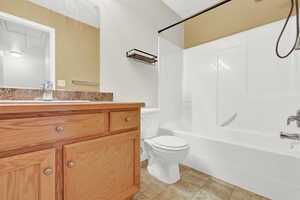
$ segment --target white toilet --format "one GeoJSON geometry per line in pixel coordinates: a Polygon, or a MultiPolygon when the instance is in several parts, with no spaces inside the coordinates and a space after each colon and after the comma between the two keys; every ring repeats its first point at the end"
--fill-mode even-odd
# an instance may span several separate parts
{"type": "Polygon", "coordinates": [[[187,142],[180,138],[173,136],[157,136],[159,121],[159,109],[143,109],[142,112],[142,132],[141,130],[143,148],[148,158],[148,165],[147,169],[150,174],[159,180],[165,183],[170,184],[177,182],[180,178],[179,163],[183,161],[187,155],[189,150],[189,146],[187,142]]]}

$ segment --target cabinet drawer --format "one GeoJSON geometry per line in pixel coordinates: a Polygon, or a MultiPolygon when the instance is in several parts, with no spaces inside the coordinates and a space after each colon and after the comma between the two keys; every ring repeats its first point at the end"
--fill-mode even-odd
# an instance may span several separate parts
{"type": "Polygon", "coordinates": [[[108,113],[98,113],[96,114],[84,114],[76,115],[60,116],[50,117],[32,118],[20,119],[4,120],[0,121],[0,151],[6,151],[14,149],[38,145],[47,143],[51,143],[60,140],[71,139],[88,136],[95,135],[105,135],[108,130],[108,113]]]}
{"type": "Polygon", "coordinates": [[[122,130],[130,129],[139,127],[140,119],[140,113],[137,111],[124,111],[122,112],[111,112],[110,115],[110,131],[112,132],[122,130]]]}

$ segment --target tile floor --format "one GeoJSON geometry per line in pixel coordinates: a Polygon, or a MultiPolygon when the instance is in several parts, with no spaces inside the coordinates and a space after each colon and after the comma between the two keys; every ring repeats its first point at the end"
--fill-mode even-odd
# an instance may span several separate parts
{"type": "Polygon", "coordinates": [[[149,174],[146,169],[146,164],[143,163],[141,171],[141,189],[139,193],[134,196],[133,200],[270,200],[232,185],[187,167],[181,166],[182,179],[178,182],[174,184],[169,185],[162,183],[151,176],[149,174]]]}

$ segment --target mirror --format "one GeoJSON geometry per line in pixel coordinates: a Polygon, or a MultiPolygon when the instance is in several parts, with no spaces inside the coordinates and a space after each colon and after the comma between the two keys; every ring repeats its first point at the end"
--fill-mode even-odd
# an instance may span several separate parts
{"type": "Polygon", "coordinates": [[[40,89],[42,85],[50,81],[56,90],[75,91],[99,91],[100,73],[100,29],[99,22],[100,20],[99,9],[95,4],[88,0],[16,0],[3,0],[0,4],[0,88],[40,89]]]}

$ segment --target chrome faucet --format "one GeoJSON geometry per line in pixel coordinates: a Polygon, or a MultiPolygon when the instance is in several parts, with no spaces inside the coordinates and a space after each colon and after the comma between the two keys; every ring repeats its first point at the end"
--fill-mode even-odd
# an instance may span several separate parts
{"type": "Polygon", "coordinates": [[[298,110],[296,114],[296,116],[289,116],[287,120],[287,125],[290,125],[291,122],[296,121],[297,125],[297,127],[299,127],[300,129],[300,110],[298,110]]]}
{"type": "MultiPolygon", "coordinates": [[[[293,134],[284,132],[280,132],[280,138],[283,139],[298,140],[300,140],[300,134],[293,134]]],[[[299,127],[300,129],[300,110],[298,110],[296,114],[296,116],[289,116],[287,120],[287,125],[290,125],[291,122],[295,121],[297,125],[297,127],[299,127]]]]}
{"type": "Polygon", "coordinates": [[[50,101],[53,100],[53,83],[51,81],[47,81],[44,85],[43,83],[43,95],[42,100],[46,101],[50,101]]]}

